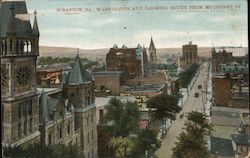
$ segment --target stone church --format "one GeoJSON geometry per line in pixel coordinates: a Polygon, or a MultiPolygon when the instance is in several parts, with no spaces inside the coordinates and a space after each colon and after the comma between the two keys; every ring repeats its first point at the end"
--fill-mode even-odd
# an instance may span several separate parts
{"type": "Polygon", "coordinates": [[[35,10],[33,26],[32,28],[30,22],[16,18],[15,14],[28,14],[25,1],[6,1],[0,3],[0,46],[1,68],[1,99],[2,145],[21,145],[23,146],[37,142],[41,143],[45,145],[62,143],[65,144],[76,144],[81,150],[86,158],[93,158],[97,157],[97,139],[96,112],[94,90],[95,80],[91,73],[83,69],[81,58],[77,54],[74,65],[67,76],[65,76],[63,85],[59,88],[51,91],[45,88],[41,90],[37,86],[37,77],[36,62],[39,55],[39,32],[36,14],[35,10]]]}

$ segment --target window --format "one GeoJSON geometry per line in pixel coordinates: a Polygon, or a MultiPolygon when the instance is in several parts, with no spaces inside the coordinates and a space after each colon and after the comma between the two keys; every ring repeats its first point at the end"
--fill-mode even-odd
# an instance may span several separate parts
{"type": "Polygon", "coordinates": [[[51,145],[52,143],[52,136],[53,135],[49,134],[48,139],[48,144],[51,145]]]}
{"type": "Polygon", "coordinates": [[[93,158],[94,158],[94,149],[92,149],[91,151],[92,155],[91,153],[92,157],[93,158]]]}
{"type": "Polygon", "coordinates": [[[32,113],[32,100],[28,101],[28,113],[31,117],[32,113]]]}
{"type": "Polygon", "coordinates": [[[70,134],[70,122],[68,125],[68,134],[70,134]]]}
{"type": "Polygon", "coordinates": [[[104,119],[103,118],[103,109],[101,109],[100,111],[99,109],[100,120],[104,119]]]}
{"type": "Polygon", "coordinates": [[[1,115],[3,116],[1,116],[2,130],[1,129],[2,133],[2,137],[1,137],[3,141],[4,135],[4,126],[3,128],[4,122],[4,106],[5,105],[1,104],[1,115]]]}
{"type": "Polygon", "coordinates": [[[22,112],[21,111],[22,107],[20,103],[18,106],[18,118],[20,119],[22,116],[22,112]]]}
{"type": "Polygon", "coordinates": [[[59,128],[59,137],[61,140],[62,136],[62,125],[60,125],[59,128]]]}
{"type": "Polygon", "coordinates": [[[90,141],[89,136],[89,132],[87,135],[88,144],[90,141]]]}
{"type": "Polygon", "coordinates": [[[93,122],[93,112],[91,115],[91,122],[93,122]]]}
{"type": "Polygon", "coordinates": [[[94,134],[93,129],[91,132],[91,137],[93,141],[94,138],[94,134]]]}
{"type": "Polygon", "coordinates": [[[30,133],[32,133],[32,118],[30,118],[30,122],[29,127],[30,133]]]}
{"type": "Polygon", "coordinates": [[[24,123],[24,135],[28,134],[27,133],[27,120],[25,120],[24,123]]]}
{"type": "Polygon", "coordinates": [[[18,137],[21,138],[21,123],[19,121],[18,126],[18,137]]]}
{"type": "Polygon", "coordinates": [[[22,108],[23,106],[23,115],[26,119],[27,115],[27,105],[25,104],[23,104],[22,108]]]}

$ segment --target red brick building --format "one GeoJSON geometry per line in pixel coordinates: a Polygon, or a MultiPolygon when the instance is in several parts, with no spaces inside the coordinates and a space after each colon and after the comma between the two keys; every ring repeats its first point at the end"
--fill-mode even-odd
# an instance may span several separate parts
{"type": "Polygon", "coordinates": [[[220,64],[225,64],[230,62],[234,59],[233,58],[232,52],[228,52],[224,49],[225,50],[219,51],[217,52],[214,47],[212,50],[212,60],[213,68],[213,72],[218,72],[220,69],[220,64]]]}
{"type": "Polygon", "coordinates": [[[214,94],[216,106],[228,106],[228,104],[232,97],[231,90],[231,84],[229,79],[227,79],[224,75],[222,76],[215,76],[213,79],[214,90],[214,94]]]}
{"type": "Polygon", "coordinates": [[[198,64],[198,60],[197,45],[193,45],[192,42],[188,42],[190,43],[182,46],[183,55],[181,59],[182,67],[182,68],[186,69],[193,64],[198,64]]]}
{"type": "Polygon", "coordinates": [[[146,48],[143,48],[138,44],[137,48],[127,48],[127,47],[123,45],[122,48],[118,48],[117,45],[114,45],[114,47],[110,49],[106,57],[107,70],[110,71],[123,71],[128,73],[131,79],[139,76],[143,76],[147,75],[148,71],[148,61],[147,57],[146,48]]]}

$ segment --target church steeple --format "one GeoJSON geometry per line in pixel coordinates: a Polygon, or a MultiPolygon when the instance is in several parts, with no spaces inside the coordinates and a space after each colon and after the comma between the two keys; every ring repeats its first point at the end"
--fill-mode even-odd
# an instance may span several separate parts
{"type": "Polygon", "coordinates": [[[155,49],[154,43],[152,37],[151,38],[150,44],[149,48],[155,49]]]}
{"type": "Polygon", "coordinates": [[[38,36],[40,35],[37,21],[37,16],[36,18],[37,13],[35,9],[34,14],[34,20],[32,33],[33,35],[38,36]]]}
{"type": "Polygon", "coordinates": [[[7,33],[13,34],[16,33],[16,29],[15,18],[14,6],[12,5],[11,4],[10,8],[9,8],[11,13],[9,17],[8,24],[7,33]]]}
{"type": "Polygon", "coordinates": [[[156,60],[156,50],[152,37],[151,38],[149,49],[150,60],[151,62],[155,62],[156,60]]]}

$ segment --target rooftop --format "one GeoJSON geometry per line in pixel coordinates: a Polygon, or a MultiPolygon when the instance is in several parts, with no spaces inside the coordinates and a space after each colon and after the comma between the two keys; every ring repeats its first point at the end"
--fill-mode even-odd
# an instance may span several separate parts
{"type": "Polygon", "coordinates": [[[232,134],[232,140],[237,144],[250,146],[250,137],[245,135],[246,134],[232,134]]]}
{"type": "Polygon", "coordinates": [[[112,75],[115,76],[113,75],[117,76],[116,75],[120,76],[123,72],[124,71],[100,71],[98,72],[93,72],[93,75],[96,76],[108,76],[112,75]]]}
{"type": "Polygon", "coordinates": [[[238,111],[230,111],[216,110],[212,109],[211,119],[213,124],[215,125],[228,126],[239,127],[241,123],[240,112],[238,111]]]}
{"type": "MultiPolygon", "coordinates": [[[[11,12],[10,8],[13,7],[14,14],[17,15],[27,14],[27,10],[25,1],[3,1],[5,2],[1,2],[0,9],[0,25],[1,23],[0,30],[0,37],[6,37],[6,33],[8,32],[8,25],[11,12]]],[[[22,20],[16,17],[15,15],[14,21],[13,21],[15,29],[14,31],[16,32],[16,36],[19,37],[25,38],[25,37],[29,38],[32,37],[32,30],[31,26],[30,21],[22,20]]]]}
{"type": "Polygon", "coordinates": [[[231,139],[227,139],[215,137],[210,137],[211,143],[211,153],[215,154],[214,155],[226,157],[231,157],[233,158],[235,155],[233,148],[231,139]]]}
{"type": "Polygon", "coordinates": [[[244,124],[250,124],[250,113],[246,112],[242,112],[242,114],[241,115],[243,120],[242,120],[244,124]]]}

